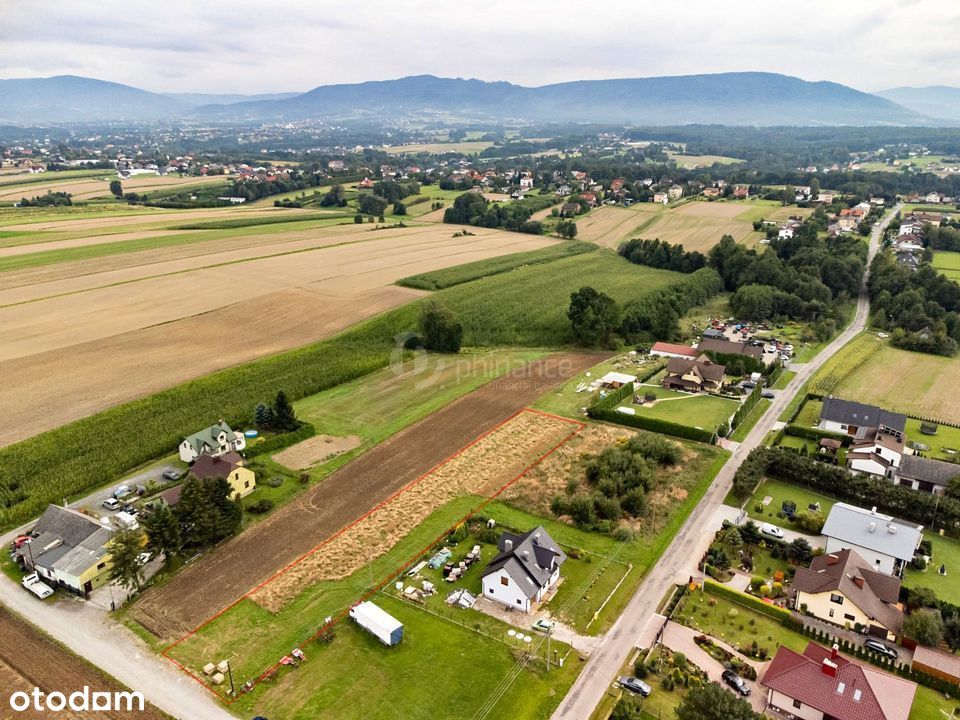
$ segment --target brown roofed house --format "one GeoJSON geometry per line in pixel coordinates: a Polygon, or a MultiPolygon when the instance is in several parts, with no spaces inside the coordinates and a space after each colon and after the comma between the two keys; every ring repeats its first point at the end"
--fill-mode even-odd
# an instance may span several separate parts
{"type": "Polygon", "coordinates": [[[702,391],[715,392],[720,390],[724,384],[725,372],[725,366],[714,363],[705,354],[694,359],[684,358],[672,358],[667,362],[666,373],[661,383],[664,388],[692,392],[698,392],[702,391]]]}
{"type": "Polygon", "coordinates": [[[256,486],[255,475],[251,469],[244,467],[242,456],[235,452],[229,452],[218,457],[207,455],[202,455],[198,458],[190,469],[190,474],[199,479],[205,479],[222,478],[228,481],[232,488],[234,497],[244,497],[253,492],[256,486]]]}

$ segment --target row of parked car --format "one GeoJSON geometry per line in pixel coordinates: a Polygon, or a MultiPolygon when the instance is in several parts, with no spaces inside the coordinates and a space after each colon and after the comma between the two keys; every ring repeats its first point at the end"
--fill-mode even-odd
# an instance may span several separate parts
{"type": "MultiPolygon", "coordinates": [[[[642,697],[647,697],[651,694],[652,690],[651,686],[638,678],[633,676],[626,676],[618,678],[618,684],[626,690],[642,697]]],[[[751,690],[747,682],[732,670],[723,670],[721,677],[724,683],[729,686],[732,690],[740,695],[745,697],[751,695],[751,690]]]]}

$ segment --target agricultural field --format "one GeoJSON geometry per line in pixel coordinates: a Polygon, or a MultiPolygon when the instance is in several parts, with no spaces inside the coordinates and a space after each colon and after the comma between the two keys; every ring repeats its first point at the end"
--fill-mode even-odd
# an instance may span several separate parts
{"type": "Polygon", "coordinates": [[[677,167],[688,169],[704,168],[708,168],[717,163],[725,165],[741,163],[745,161],[736,158],[714,155],[691,155],[678,153],[674,151],[667,151],[668,158],[676,163],[677,167]]]}
{"type": "Polygon", "coordinates": [[[954,386],[960,359],[907,351],[892,347],[888,342],[868,334],[862,334],[831,359],[816,375],[810,385],[811,392],[825,395],[829,394],[874,405],[915,417],[960,424],[960,407],[954,395],[945,390],[954,386]]]}
{"type": "Polygon", "coordinates": [[[960,252],[936,251],[933,258],[932,265],[945,276],[954,281],[960,283],[960,252]]]}
{"type": "MultiPolygon", "coordinates": [[[[16,202],[25,197],[30,198],[50,192],[65,192],[71,195],[73,202],[100,199],[114,199],[108,188],[111,180],[117,179],[116,175],[107,171],[100,171],[99,176],[65,180],[43,175],[45,181],[0,185],[0,202],[16,202]]],[[[124,192],[151,193],[156,191],[173,189],[180,190],[216,184],[228,185],[229,179],[223,176],[212,176],[208,177],[139,175],[121,181],[124,192]]]]}
{"type": "Polygon", "coordinates": [[[431,154],[458,153],[466,154],[479,153],[495,144],[489,141],[468,140],[457,142],[443,142],[384,146],[383,150],[393,155],[406,154],[427,153],[431,154]]]}
{"type": "Polygon", "coordinates": [[[588,214],[574,218],[578,228],[577,240],[592,242],[616,250],[621,243],[631,238],[636,237],[664,211],[662,205],[651,203],[637,203],[627,208],[616,206],[602,206],[592,210],[588,214]]]}
{"type": "MultiPolygon", "coordinates": [[[[19,690],[30,694],[36,686],[43,692],[73,692],[87,686],[93,692],[115,692],[128,690],[116,681],[19,617],[8,609],[0,607],[0,678],[7,696],[19,690]]],[[[97,717],[106,720],[129,718],[136,720],[168,720],[168,716],[151,705],[145,704],[143,712],[133,712],[120,709],[110,712],[97,712],[97,717]]],[[[28,710],[14,715],[25,720],[45,720],[50,716],[43,711],[28,710]]]]}

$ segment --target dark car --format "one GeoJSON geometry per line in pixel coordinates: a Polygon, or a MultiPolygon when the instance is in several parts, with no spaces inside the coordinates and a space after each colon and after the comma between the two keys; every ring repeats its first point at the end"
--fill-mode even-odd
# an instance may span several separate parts
{"type": "Polygon", "coordinates": [[[768,399],[772,399],[776,397],[776,395],[773,391],[769,390],[765,390],[761,392],[761,397],[764,398],[768,399]]]}
{"type": "Polygon", "coordinates": [[[181,475],[178,471],[172,469],[168,469],[162,473],[162,477],[167,480],[174,481],[178,480],[181,475]]]}
{"type": "Polygon", "coordinates": [[[724,682],[742,696],[749,696],[751,691],[746,682],[741,677],[731,670],[725,670],[722,674],[722,678],[724,682]]]}
{"type": "Polygon", "coordinates": [[[756,384],[750,381],[746,381],[741,383],[742,387],[748,389],[754,389],[756,386],[756,384]]]}
{"type": "Polygon", "coordinates": [[[869,650],[885,656],[886,658],[895,659],[898,657],[898,652],[880,641],[872,638],[869,638],[864,641],[864,646],[869,650]]]}
{"type": "Polygon", "coordinates": [[[631,676],[629,677],[620,677],[618,681],[619,685],[627,690],[645,697],[649,696],[652,690],[651,687],[639,679],[631,676]]]}

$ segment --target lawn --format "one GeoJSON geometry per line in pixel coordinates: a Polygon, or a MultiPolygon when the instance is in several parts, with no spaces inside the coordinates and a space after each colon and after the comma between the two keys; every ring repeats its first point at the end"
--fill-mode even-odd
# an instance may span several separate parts
{"type": "Polygon", "coordinates": [[[751,518],[758,522],[772,522],[776,524],[780,524],[789,522],[782,519],[778,519],[777,514],[781,512],[782,502],[787,499],[796,503],[798,511],[806,509],[810,503],[820,502],[822,513],[826,516],[836,501],[827,497],[802,488],[771,479],[766,479],[744,506],[751,518]],[[763,508],[762,512],[755,511],[755,506],[768,496],[773,500],[763,508]]]}
{"type": "Polygon", "coordinates": [[[951,389],[955,386],[957,373],[960,369],[960,357],[951,358],[899,349],[870,334],[861,334],[826,364],[816,375],[810,385],[811,390],[874,405],[913,416],[960,424],[960,405],[951,389]]]}
{"type": "Polygon", "coordinates": [[[948,699],[933,689],[918,685],[909,716],[909,720],[944,720],[952,716],[956,709],[960,708],[960,703],[955,699],[948,699]]]}
{"type": "Polygon", "coordinates": [[[801,407],[793,423],[799,425],[806,427],[818,426],[819,422],[820,414],[822,410],[823,402],[818,400],[808,399],[801,407]]]}
{"type": "Polygon", "coordinates": [[[949,459],[956,457],[956,453],[947,453],[945,449],[954,450],[960,452],[960,428],[939,424],[935,435],[927,435],[920,432],[921,421],[913,418],[908,418],[906,425],[906,434],[909,442],[917,442],[928,446],[929,450],[922,450],[923,455],[930,458],[949,459]]]}
{"type": "MultiPolygon", "coordinates": [[[[713,430],[722,424],[727,422],[740,405],[737,401],[704,394],[695,395],[678,393],[660,389],[653,390],[659,400],[652,406],[629,405],[635,410],[637,415],[643,415],[687,426],[713,430]]],[[[641,393],[646,389],[640,388],[641,393]]]]}
{"type": "Polygon", "coordinates": [[[742,421],[729,437],[729,439],[735,442],[743,442],[753,427],[759,420],[767,410],[772,403],[772,400],[761,398],[754,407],[742,421]]]}
{"type": "Polygon", "coordinates": [[[786,388],[789,383],[796,375],[796,373],[792,371],[783,371],[780,376],[771,388],[778,390],[786,388]]]}
{"type": "Polygon", "coordinates": [[[932,265],[947,277],[955,281],[960,282],[960,252],[936,251],[933,258],[932,265]]]}
{"type": "Polygon", "coordinates": [[[940,536],[932,532],[926,532],[924,538],[930,540],[933,550],[932,561],[927,570],[922,572],[914,570],[908,566],[905,572],[904,585],[908,587],[927,587],[932,589],[941,600],[947,601],[956,605],[960,605],[960,584],[957,580],[957,575],[960,571],[960,541],[940,536]],[[946,565],[947,575],[939,575],[938,570],[941,564],[946,565]]]}

